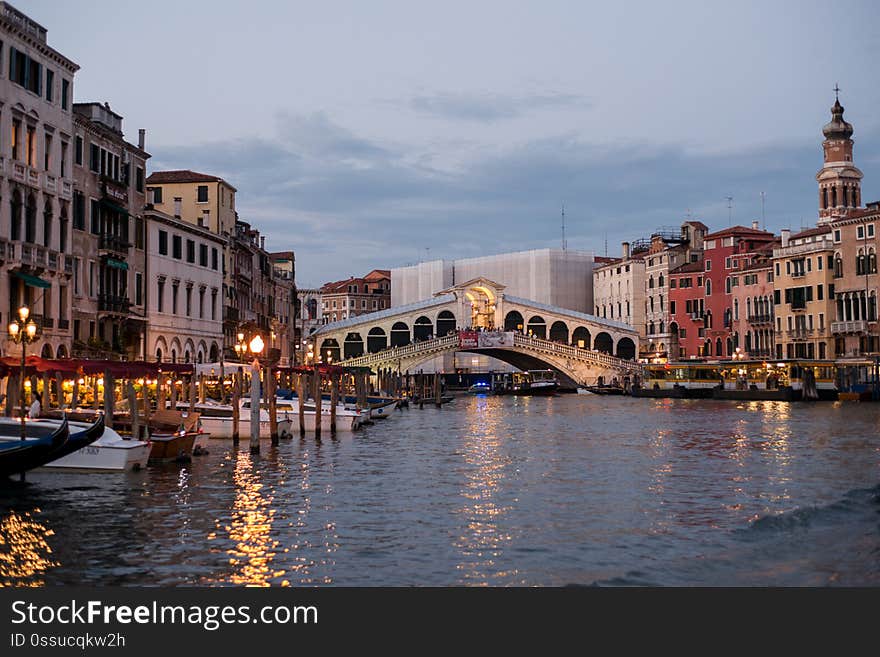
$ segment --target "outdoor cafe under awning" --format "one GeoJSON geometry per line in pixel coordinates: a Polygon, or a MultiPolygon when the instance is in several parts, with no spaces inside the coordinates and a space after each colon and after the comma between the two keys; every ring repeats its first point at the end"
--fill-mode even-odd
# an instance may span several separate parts
{"type": "Polygon", "coordinates": [[[25,283],[25,285],[38,288],[51,288],[51,283],[35,276],[18,271],[12,271],[11,273],[25,283]]]}

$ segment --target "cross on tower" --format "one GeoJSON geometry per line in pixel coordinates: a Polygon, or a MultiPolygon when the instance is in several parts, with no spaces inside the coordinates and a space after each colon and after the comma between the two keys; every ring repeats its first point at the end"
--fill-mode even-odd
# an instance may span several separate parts
{"type": "Polygon", "coordinates": [[[837,100],[839,100],[839,93],[840,89],[837,83],[836,83],[834,88],[836,99],[837,100]]]}

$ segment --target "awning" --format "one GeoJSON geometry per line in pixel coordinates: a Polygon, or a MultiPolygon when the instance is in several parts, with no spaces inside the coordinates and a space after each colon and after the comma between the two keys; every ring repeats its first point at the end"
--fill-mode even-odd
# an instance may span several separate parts
{"type": "Polygon", "coordinates": [[[108,266],[124,270],[128,270],[128,265],[126,262],[107,257],[106,262],[108,266]]]}
{"type": "Polygon", "coordinates": [[[126,209],[111,201],[103,197],[99,202],[114,211],[123,214],[128,215],[129,213],[126,209]]]}
{"type": "Polygon", "coordinates": [[[12,271],[11,273],[23,281],[26,285],[38,288],[50,288],[52,284],[38,277],[34,276],[18,271],[12,271]]]}

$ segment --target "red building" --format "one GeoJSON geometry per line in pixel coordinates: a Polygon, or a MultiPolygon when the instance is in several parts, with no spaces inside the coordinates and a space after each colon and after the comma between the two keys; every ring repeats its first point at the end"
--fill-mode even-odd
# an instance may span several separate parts
{"type": "Polygon", "coordinates": [[[733,296],[739,284],[742,270],[750,265],[756,252],[773,243],[775,238],[772,233],[758,229],[756,221],[752,227],[736,226],[706,235],[702,258],[696,262],[687,263],[670,272],[669,279],[671,348],[669,357],[675,359],[675,344],[679,349],[678,358],[707,357],[729,357],[740,344],[740,337],[733,332],[733,296]]]}

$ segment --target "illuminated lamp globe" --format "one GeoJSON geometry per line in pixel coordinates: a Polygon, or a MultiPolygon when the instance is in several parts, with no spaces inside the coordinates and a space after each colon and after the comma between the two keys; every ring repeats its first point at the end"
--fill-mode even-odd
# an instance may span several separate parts
{"type": "Polygon", "coordinates": [[[260,354],[263,350],[264,346],[264,342],[260,335],[255,335],[250,342],[249,346],[252,353],[256,354],[260,354]]]}

